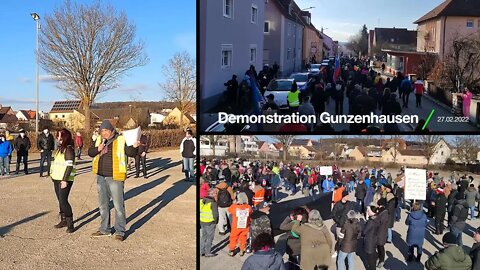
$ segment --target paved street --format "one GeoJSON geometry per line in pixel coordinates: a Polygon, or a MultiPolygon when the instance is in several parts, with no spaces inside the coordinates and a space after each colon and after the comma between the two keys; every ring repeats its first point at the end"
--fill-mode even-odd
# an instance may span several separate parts
{"type": "MultiPolygon", "coordinates": [[[[129,171],[129,177],[125,183],[125,203],[127,219],[127,238],[122,242],[116,241],[111,237],[93,239],[89,236],[97,230],[100,222],[95,176],[91,172],[91,159],[86,157],[78,162],[78,174],[73,185],[69,200],[73,209],[76,231],[72,234],[67,234],[64,229],[54,229],[53,225],[58,223],[58,204],[50,178],[38,178],[38,154],[31,154],[31,174],[26,176],[22,173],[9,178],[4,177],[0,179],[0,269],[194,269],[196,265],[195,218],[195,206],[196,188],[192,183],[183,181],[184,176],[181,170],[181,158],[177,149],[149,153],[147,163],[149,178],[132,178],[133,171],[129,171]]],[[[115,211],[111,219],[113,225],[115,211]]]]}
{"type": "MultiPolygon", "coordinates": [[[[426,233],[423,249],[425,250],[420,263],[413,262],[407,264],[406,259],[408,247],[405,241],[408,227],[404,224],[408,211],[402,210],[401,218],[400,222],[396,222],[394,226],[393,239],[393,243],[385,245],[386,254],[385,269],[400,270],[416,270],[424,269],[424,264],[429,256],[433,255],[438,249],[442,247],[442,236],[433,234],[434,230],[434,221],[430,220],[426,233]]],[[[220,236],[216,230],[212,251],[218,253],[218,256],[211,258],[201,257],[200,264],[201,269],[221,270],[240,269],[248,254],[242,257],[237,254],[235,257],[229,257],[227,247],[229,240],[228,234],[224,236],[220,236]]],[[[463,235],[464,248],[468,251],[473,244],[473,233],[475,229],[480,226],[480,218],[472,221],[467,220],[467,225],[463,235]]],[[[288,260],[288,255],[285,254],[286,236],[283,234],[276,237],[276,250],[282,254],[285,262],[288,260]]],[[[366,255],[362,252],[363,246],[362,240],[357,247],[357,255],[355,258],[356,269],[364,269],[363,261],[366,255]]],[[[299,192],[294,196],[288,196],[287,191],[281,189],[282,197],[286,197],[283,201],[302,197],[299,192]]],[[[330,269],[337,269],[335,259],[331,259],[330,269]]],[[[332,228],[333,222],[331,219],[324,222],[329,228],[332,228]]],[[[450,173],[441,171],[439,176],[448,177],[450,173]]],[[[391,172],[394,177],[398,170],[387,170],[387,172],[391,172]]],[[[350,199],[355,201],[354,193],[350,193],[350,199]]],[[[477,181],[480,176],[474,176],[477,181]]]]}

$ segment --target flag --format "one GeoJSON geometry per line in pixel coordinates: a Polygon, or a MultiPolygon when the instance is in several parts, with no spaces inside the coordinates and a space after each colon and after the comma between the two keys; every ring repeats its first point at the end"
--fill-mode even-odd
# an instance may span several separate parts
{"type": "Polygon", "coordinates": [[[253,96],[254,104],[254,114],[258,115],[261,114],[260,102],[264,99],[263,98],[260,91],[258,87],[258,84],[254,77],[252,77],[254,76],[250,77],[250,83],[253,96]]]}
{"type": "Polygon", "coordinates": [[[338,56],[337,57],[335,63],[335,68],[333,78],[333,82],[336,83],[338,78],[340,75],[340,60],[338,56]]]}

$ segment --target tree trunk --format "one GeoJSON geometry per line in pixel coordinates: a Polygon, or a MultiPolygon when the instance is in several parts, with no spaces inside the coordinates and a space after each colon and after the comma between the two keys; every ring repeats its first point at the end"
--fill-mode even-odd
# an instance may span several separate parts
{"type": "Polygon", "coordinates": [[[90,102],[86,101],[84,101],[83,108],[84,108],[85,118],[85,130],[86,134],[90,135],[91,125],[90,108],[90,102]]]}

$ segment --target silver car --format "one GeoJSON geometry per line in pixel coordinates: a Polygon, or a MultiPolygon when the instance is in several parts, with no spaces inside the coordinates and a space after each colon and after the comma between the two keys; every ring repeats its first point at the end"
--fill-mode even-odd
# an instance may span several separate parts
{"type": "Polygon", "coordinates": [[[271,81],[267,87],[266,91],[264,94],[265,97],[269,95],[269,94],[273,94],[275,103],[279,106],[281,110],[286,109],[288,109],[287,99],[288,93],[291,89],[294,81],[295,80],[290,78],[288,79],[275,79],[271,81]]]}
{"type": "Polygon", "coordinates": [[[307,86],[308,78],[309,73],[294,73],[290,75],[290,79],[294,79],[297,84],[299,90],[301,91],[305,90],[306,86],[307,86]]]}

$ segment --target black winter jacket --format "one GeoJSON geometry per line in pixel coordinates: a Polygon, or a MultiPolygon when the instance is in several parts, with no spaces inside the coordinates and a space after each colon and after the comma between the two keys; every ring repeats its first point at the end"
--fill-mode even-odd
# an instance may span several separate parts
{"type": "Polygon", "coordinates": [[[26,136],[23,137],[25,138],[21,138],[21,136],[19,136],[15,139],[14,143],[14,147],[17,152],[18,155],[28,155],[28,152],[31,147],[31,144],[29,138],[26,136]]]}
{"type": "Polygon", "coordinates": [[[54,144],[55,144],[54,140],[53,135],[49,133],[50,134],[46,135],[42,132],[39,136],[38,138],[37,145],[38,150],[51,151],[53,151],[55,146],[54,144]]]}

